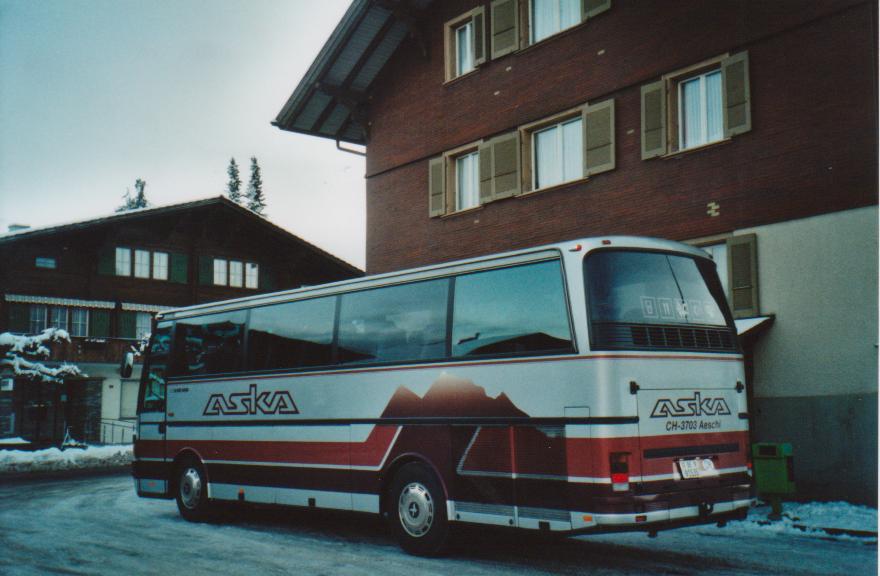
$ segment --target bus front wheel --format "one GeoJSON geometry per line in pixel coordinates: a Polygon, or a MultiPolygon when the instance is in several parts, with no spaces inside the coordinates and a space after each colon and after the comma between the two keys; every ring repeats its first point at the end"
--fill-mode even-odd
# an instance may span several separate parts
{"type": "Polygon", "coordinates": [[[414,462],[404,465],[395,475],[389,498],[389,516],[396,536],[402,548],[409,553],[424,556],[434,556],[442,553],[447,543],[448,533],[448,523],[445,496],[438,480],[433,472],[423,464],[414,462]]]}
{"type": "Polygon", "coordinates": [[[180,514],[188,521],[197,522],[202,522],[210,519],[210,504],[207,495],[207,481],[203,465],[194,458],[186,458],[176,467],[176,500],[180,514]]]}

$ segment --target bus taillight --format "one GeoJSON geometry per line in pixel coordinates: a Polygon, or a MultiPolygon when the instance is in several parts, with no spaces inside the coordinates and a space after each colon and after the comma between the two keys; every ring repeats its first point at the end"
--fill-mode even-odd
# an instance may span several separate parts
{"type": "Polygon", "coordinates": [[[610,465],[612,488],[615,492],[629,491],[629,453],[621,452],[615,452],[610,454],[610,465]]]}

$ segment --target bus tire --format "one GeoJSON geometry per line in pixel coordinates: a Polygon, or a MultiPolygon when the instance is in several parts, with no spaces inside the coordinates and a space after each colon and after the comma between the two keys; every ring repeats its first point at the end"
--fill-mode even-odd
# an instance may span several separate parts
{"type": "Polygon", "coordinates": [[[421,556],[436,556],[442,554],[447,544],[449,530],[445,497],[440,482],[429,468],[417,461],[404,465],[394,476],[388,500],[388,514],[395,535],[401,547],[408,553],[421,556]]]}
{"type": "Polygon", "coordinates": [[[203,522],[211,519],[211,506],[207,494],[207,479],[204,467],[196,458],[189,457],[182,460],[175,469],[175,497],[180,514],[185,519],[192,522],[203,522]]]}

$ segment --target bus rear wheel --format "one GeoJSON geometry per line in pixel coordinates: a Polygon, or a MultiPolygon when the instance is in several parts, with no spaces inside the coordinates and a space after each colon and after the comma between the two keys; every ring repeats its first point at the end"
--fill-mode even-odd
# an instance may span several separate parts
{"type": "Polygon", "coordinates": [[[388,500],[389,518],[398,541],[402,548],[409,553],[422,556],[434,556],[442,554],[447,544],[449,530],[446,509],[446,502],[442,488],[434,473],[423,464],[414,462],[404,465],[395,475],[388,500]]]}
{"type": "Polygon", "coordinates": [[[186,458],[176,467],[176,487],[175,494],[179,512],[186,520],[194,522],[201,522],[211,519],[211,509],[209,500],[207,496],[207,481],[203,465],[194,458],[186,458]]]}

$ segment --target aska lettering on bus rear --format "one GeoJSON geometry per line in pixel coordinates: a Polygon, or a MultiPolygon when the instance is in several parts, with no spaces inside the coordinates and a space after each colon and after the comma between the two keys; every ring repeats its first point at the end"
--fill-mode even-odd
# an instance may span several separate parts
{"type": "Polygon", "coordinates": [[[267,391],[257,392],[257,384],[250,384],[248,392],[231,393],[227,395],[222,393],[211,394],[204,408],[203,415],[207,416],[230,415],[249,415],[264,414],[268,415],[283,414],[299,414],[298,410],[291,394],[286,390],[267,391]]]}
{"type": "Polygon", "coordinates": [[[681,398],[674,400],[664,398],[658,399],[651,413],[651,418],[669,418],[703,416],[730,415],[731,412],[724,398],[718,397],[711,397],[703,398],[698,390],[692,397],[681,398]]]}

